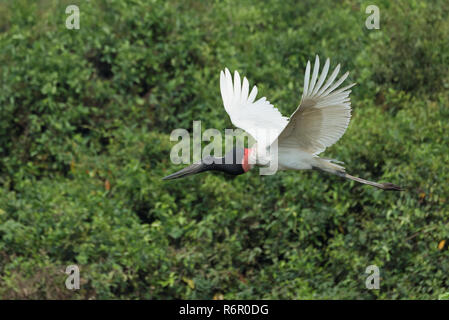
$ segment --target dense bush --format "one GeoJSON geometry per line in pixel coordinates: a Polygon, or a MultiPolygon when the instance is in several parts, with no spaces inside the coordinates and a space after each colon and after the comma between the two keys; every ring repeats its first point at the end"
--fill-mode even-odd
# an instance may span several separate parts
{"type": "Polygon", "coordinates": [[[448,1],[377,1],[381,16],[381,30],[365,29],[365,7],[372,2],[350,0],[342,1],[181,1],[111,0],[85,1],[13,0],[0,3],[0,62],[1,68],[0,117],[0,298],[178,298],[357,299],[388,298],[436,299],[449,288],[448,239],[449,153],[449,59],[448,1]],[[163,176],[180,168],[169,162],[171,129],[192,127],[192,120],[202,120],[203,129],[233,127],[223,108],[219,88],[219,71],[226,66],[244,73],[287,116],[299,103],[306,62],[317,53],[351,72],[350,79],[358,83],[352,93],[353,117],[345,137],[323,155],[343,160],[349,173],[374,180],[389,181],[408,187],[404,193],[389,193],[315,172],[282,172],[272,176],[259,176],[257,171],[236,177],[210,173],[172,182],[161,181],[163,176]],[[81,290],[71,292],[64,287],[66,265],[77,264],[81,270],[81,290]],[[77,4],[81,12],[81,29],[65,29],[66,5],[77,4]],[[381,270],[380,290],[365,289],[366,267],[375,263],[381,270]]]}

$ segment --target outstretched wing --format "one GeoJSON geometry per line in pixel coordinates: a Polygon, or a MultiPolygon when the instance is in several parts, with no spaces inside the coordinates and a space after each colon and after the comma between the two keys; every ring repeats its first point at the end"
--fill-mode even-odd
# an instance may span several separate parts
{"type": "Polygon", "coordinates": [[[264,96],[255,102],[257,94],[257,86],[253,87],[250,93],[248,80],[244,76],[242,84],[239,73],[235,70],[233,82],[231,74],[226,67],[225,71],[221,71],[220,76],[220,88],[225,110],[229,115],[232,122],[235,126],[244,130],[254,137],[258,143],[268,146],[276,139],[280,132],[284,129],[288,122],[287,118],[282,116],[279,110],[272,105],[264,96]]]}
{"type": "Polygon", "coordinates": [[[317,55],[311,79],[310,76],[310,60],[307,64],[305,74],[303,96],[300,104],[296,111],[292,114],[288,124],[280,135],[278,139],[279,146],[294,148],[298,148],[309,153],[316,155],[322,152],[328,147],[332,145],[339,140],[347,129],[351,116],[350,100],[349,95],[351,91],[349,90],[355,83],[345,87],[337,89],[347,77],[349,73],[345,73],[339,80],[334,83],[340,70],[340,65],[337,66],[327,81],[325,82],[329,69],[329,60],[328,58],[318,79],[319,65],[319,59],[317,55]]]}

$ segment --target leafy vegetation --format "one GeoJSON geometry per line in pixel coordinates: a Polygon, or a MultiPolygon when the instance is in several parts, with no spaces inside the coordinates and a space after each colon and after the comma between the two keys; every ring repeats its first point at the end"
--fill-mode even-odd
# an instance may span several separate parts
{"type": "Polygon", "coordinates": [[[449,195],[449,93],[449,3],[445,1],[375,1],[380,10],[380,30],[368,30],[365,26],[367,1],[211,1],[105,0],[87,1],[13,0],[0,2],[0,76],[0,298],[184,299],[211,298],[240,299],[431,299],[446,298],[449,285],[448,241],[449,195]],[[343,160],[349,173],[373,180],[388,181],[407,187],[407,192],[389,193],[315,172],[281,172],[273,176],[259,176],[257,171],[236,177],[209,173],[169,183],[160,178],[180,168],[170,163],[170,132],[176,128],[192,128],[192,120],[202,120],[203,128],[233,128],[222,106],[219,90],[219,71],[226,66],[247,76],[285,115],[290,115],[300,100],[305,64],[317,54],[350,71],[350,80],[358,83],[352,94],[353,117],[345,136],[323,156],[343,160]],[[81,274],[81,290],[71,291],[64,287],[66,265],[78,264],[81,274]],[[68,31],[65,26],[67,4],[78,4],[81,14],[81,29],[68,31]],[[365,267],[375,264],[381,269],[380,291],[365,288],[365,267]]]}

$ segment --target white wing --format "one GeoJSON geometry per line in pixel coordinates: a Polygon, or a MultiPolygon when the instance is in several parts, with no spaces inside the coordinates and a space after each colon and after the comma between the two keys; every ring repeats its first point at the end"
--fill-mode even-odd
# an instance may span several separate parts
{"type": "Polygon", "coordinates": [[[280,132],[284,129],[288,122],[287,118],[282,116],[278,109],[276,108],[264,97],[256,101],[255,100],[257,93],[257,86],[253,87],[250,94],[248,79],[244,78],[242,84],[239,73],[235,70],[233,82],[231,74],[226,67],[225,71],[221,71],[220,76],[220,88],[225,110],[229,115],[231,120],[234,125],[246,131],[257,140],[259,145],[269,146],[276,139],[280,132]]]}
{"type": "Polygon", "coordinates": [[[310,78],[310,60],[307,64],[305,74],[303,95],[300,105],[292,115],[288,124],[278,138],[279,145],[288,148],[298,148],[314,155],[319,154],[339,140],[345,132],[350,120],[351,114],[350,100],[349,95],[351,91],[349,90],[355,83],[340,89],[336,90],[343,82],[347,77],[349,73],[345,73],[339,80],[334,83],[340,69],[339,64],[324,85],[329,69],[329,60],[328,58],[318,79],[319,63],[319,59],[317,55],[311,79],[310,78]]]}

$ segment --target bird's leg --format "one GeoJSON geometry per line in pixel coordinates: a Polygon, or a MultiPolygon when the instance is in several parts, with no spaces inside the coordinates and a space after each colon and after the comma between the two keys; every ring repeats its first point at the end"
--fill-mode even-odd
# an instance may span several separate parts
{"type": "Polygon", "coordinates": [[[392,183],[379,183],[367,180],[357,177],[350,175],[344,171],[342,170],[330,169],[332,168],[326,167],[324,168],[316,166],[313,166],[313,169],[315,169],[326,172],[331,173],[344,178],[355,181],[360,183],[369,185],[385,190],[400,191],[405,190],[399,186],[392,183]]]}
{"type": "Polygon", "coordinates": [[[337,175],[357,182],[369,185],[385,190],[400,191],[404,190],[399,186],[392,183],[379,183],[367,180],[357,177],[350,175],[345,172],[338,172],[337,175]]]}

